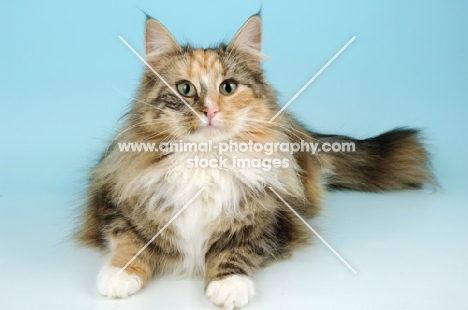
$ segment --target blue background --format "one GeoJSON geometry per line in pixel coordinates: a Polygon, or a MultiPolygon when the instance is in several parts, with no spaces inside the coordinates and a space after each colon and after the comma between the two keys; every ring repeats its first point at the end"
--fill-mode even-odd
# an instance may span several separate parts
{"type": "MultiPolygon", "coordinates": [[[[412,299],[407,290],[394,291],[390,288],[370,296],[346,294],[350,287],[342,286],[343,309],[386,308],[408,306],[412,309],[437,309],[435,301],[411,304],[412,300],[428,298],[453,285],[455,289],[434,300],[453,303],[451,309],[468,308],[468,280],[467,260],[466,196],[468,113],[468,1],[263,1],[263,51],[270,58],[264,62],[267,78],[280,92],[280,104],[286,103],[354,34],[358,38],[287,108],[312,129],[364,138],[398,126],[412,126],[424,128],[433,157],[434,168],[444,190],[432,195],[425,192],[390,193],[381,196],[356,193],[333,193],[325,200],[325,213],[316,223],[329,233],[328,237],[348,252],[354,253],[356,247],[348,249],[352,242],[341,238],[355,229],[357,236],[351,238],[362,247],[362,254],[355,254],[354,261],[358,266],[372,245],[365,246],[369,230],[378,237],[380,225],[358,233],[357,226],[362,227],[362,216],[376,220],[385,216],[408,217],[408,231],[414,231],[415,245],[427,239],[428,243],[414,262],[422,270],[414,277],[391,278],[396,287],[412,287],[426,283],[428,288],[412,299]],[[427,279],[424,275],[440,268],[450,268],[438,278],[427,279]],[[446,246],[448,250],[433,259],[434,250],[446,246]],[[422,267],[417,263],[431,258],[433,265],[422,267]],[[389,206],[379,213],[376,205],[389,206]],[[351,219],[358,221],[359,225],[351,225],[351,219]]],[[[180,0],[172,3],[168,1],[4,1],[0,6],[0,170],[0,262],[2,267],[0,285],[7,298],[0,301],[12,309],[28,308],[32,304],[52,307],[75,297],[77,309],[117,306],[94,295],[93,281],[102,257],[90,251],[74,248],[66,238],[73,226],[75,211],[85,188],[87,171],[99,156],[118,127],[118,119],[125,112],[145,67],[116,36],[120,35],[143,55],[144,10],[162,22],[180,42],[190,42],[203,46],[230,40],[239,27],[262,6],[261,1],[192,1],[180,0]]],[[[286,289],[275,295],[261,295],[254,306],[260,309],[276,297],[298,305],[314,297],[317,306],[334,304],[337,310],[341,304],[325,290],[318,296],[309,295],[315,290],[286,289]]],[[[173,286],[176,292],[186,289],[191,292],[177,298],[154,297],[174,306],[174,299],[192,305],[193,299],[211,309],[200,291],[188,280],[173,286]]],[[[347,271],[323,249],[324,263],[314,257],[318,243],[299,262],[333,267],[347,276],[347,271]]],[[[366,281],[360,287],[350,275],[348,280],[336,279],[364,291],[377,289],[366,281]]],[[[261,273],[259,282],[264,281],[263,294],[274,292],[267,274],[261,273]]],[[[135,299],[143,309],[147,302],[143,294],[118,305],[132,306],[135,299]]],[[[406,239],[403,233],[388,241],[388,248],[406,239]]],[[[286,268],[296,268],[299,277],[305,267],[291,265],[286,268]]],[[[277,276],[286,269],[272,267],[277,276]]],[[[404,259],[393,266],[406,266],[404,259]]],[[[326,281],[318,276],[316,284],[326,281]]]]}

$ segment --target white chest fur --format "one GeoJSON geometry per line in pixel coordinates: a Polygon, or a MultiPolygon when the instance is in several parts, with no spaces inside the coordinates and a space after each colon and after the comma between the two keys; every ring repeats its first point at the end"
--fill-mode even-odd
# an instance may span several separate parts
{"type": "MultiPolygon", "coordinates": [[[[210,236],[208,226],[220,216],[227,217],[235,216],[242,190],[242,185],[236,180],[235,175],[228,171],[221,171],[215,168],[195,169],[188,169],[184,167],[183,172],[181,170],[178,179],[180,183],[170,183],[165,186],[175,186],[174,190],[177,190],[184,195],[176,201],[173,201],[175,209],[178,210],[186,205],[201,188],[205,188],[201,194],[174,220],[173,225],[178,233],[178,247],[183,256],[180,266],[176,269],[176,273],[185,275],[198,274],[203,274],[205,261],[206,242],[210,236]]],[[[174,168],[171,173],[173,177],[178,174],[179,168],[174,168]]]]}
{"type": "Polygon", "coordinates": [[[204,273],[204,259],[206,242],[210,236],[208,226],[219,217],[232,218],[239,216],[239,204],[247,188],[251,190],[264,191],[266,185],[280,188],[287,184],[297,188],[294,170],[288,169],[279,176],[276,170],[265,171],[261,169],[241,169],[233,165],[229,158],[243,154],[226,154],[228,160],[226,168],[221,169],[208,167],[204,168],[188,168],[186,161],[195,157],[211,159],[218,158],[218,154],[207,152],[203,153],[177,153],[170,156],[163,163],[159,163],[158,166],[149,168],[124,187],[124,191],[130,194],[137,194],[141,199],[150,217],[154,216],[160,209],[171,209],[174,214],[181,210],[201,189],[206,188],[172,223],[178,234],[178,238],[175,242],[184,258],[175,272],[186,275],[204,273]],[[289,182],[282,183],[290,171],[292,172],[289,182]]]}
{"type": "MultiPolygon", "coordinates": [[[[177,244],[182,256],[182,261],[176,268],[175,273],[181,275],[204,274],[204,266],[205,244],[208,238],[207,226],[209,223],[209,216],[204,210],[202,199],[196,199],[178,217],[174,220],[173,225],[178,234],[177,244]]],[[[213,208],[216,206],[209,206],[213,208]]]]}

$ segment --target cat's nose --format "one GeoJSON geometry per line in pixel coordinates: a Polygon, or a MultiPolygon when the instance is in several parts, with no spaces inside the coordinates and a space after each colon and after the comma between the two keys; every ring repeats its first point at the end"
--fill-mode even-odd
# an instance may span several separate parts
{"type": "Polygon", "coordinates": [[[210,107],[206,107],[203,109],[204,115],[209,119],[207,120],[211,121],[219,111],[219,108],[216,106],[212,106],[210,107]]]}

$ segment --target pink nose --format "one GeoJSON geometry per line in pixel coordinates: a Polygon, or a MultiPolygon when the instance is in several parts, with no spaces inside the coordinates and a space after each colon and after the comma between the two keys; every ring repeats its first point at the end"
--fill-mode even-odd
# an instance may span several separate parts
{"type": "Polygon", "coordinates": [[[210,106],[212,107],[205,107],[203,110],[203,111],[205,115],[208,119],[211,123],[211,121],[215,116],[218,111],[219,113],[219,108],[215,106],[210,106]]]}

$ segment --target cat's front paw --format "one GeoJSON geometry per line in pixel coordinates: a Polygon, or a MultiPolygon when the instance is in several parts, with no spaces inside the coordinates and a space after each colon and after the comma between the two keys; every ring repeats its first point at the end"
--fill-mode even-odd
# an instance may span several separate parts
{"type": "Polygon", "coordinates": [[[241,308],[247,305],[250,298],[252,298],[255,292],[253,283],[250,278],[244,275],[232,275],[220,280],[210,282],[206,290],[206,295],[210,300],[213,303],[218,306],[231,310],[235,308],[241,308]]]}
{"type": "Polygon", "coordinates": [[[97,288],[100,294],[107,297],[112,298],[127,298],[131,295],[135,293],[140,289],[142,285],[142,281],[140,277],[136,275],[130,274],[124,270],[119,274],[118,274],[121,268],[108,266],[104,266],[100,272],[97,279],[97,288]]]}

